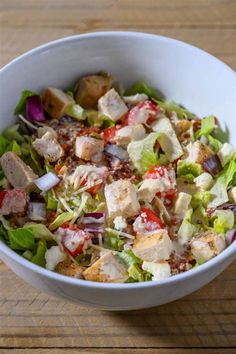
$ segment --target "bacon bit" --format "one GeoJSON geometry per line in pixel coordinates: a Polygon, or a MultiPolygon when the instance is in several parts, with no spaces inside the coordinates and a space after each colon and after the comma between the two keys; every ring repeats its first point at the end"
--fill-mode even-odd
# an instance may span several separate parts
{"type": "Polygon", "coordinates": [[[180,257],[174,254],[172,254],[169,259],[168,262],[170,266],[172,275],[178,274],[186,271],[190,269],[191,267],[188,260],[184,257],[180,257]]]}
{"type": "MultiPolygon", "coordinates": [[[[86,192],[90,193],[93,196],[95,196],[101,187],[102,187],[103,183],[102,183],[95,185],[87,189],[86,192]]],[[[87,178],[83,179],[85,180],[82,180],[80,187],[84,187],[85,186],[87,182],[87,178]]]]}
{"type": "Polygon", "coordinates": [[[100,134],[101,131],[100,128],[96,127],[83,127],[81,128],[79,129],[81,130],[78,130],[76,135],[79,136],[88,136],[95,133],[98,134],[100,134]]]}
{"type": "Polygon", "coordinates": [[[101,134],[105,144],[109,143],[114,144],[115,144],[115,140],[114,139],[116,134],[117,128],[118,127],[115,126],[107,128],[102,131],[102,134],[101,134]]]}
{"type": "Polygon", "coordinates": [[[47,223],[48,225],[53,222],[56,218],[56,213],[55,211],[47,210],[46,219],[47,219],[47,223]]]}
{"type": "Polygon", "coordinates": [[[60,227],[65,229],[69,229],[75,231],[81,229],[77,226],[79,225],[73,224],[70,223],[70,222],[67,222],[63,223],[60,227]]]}

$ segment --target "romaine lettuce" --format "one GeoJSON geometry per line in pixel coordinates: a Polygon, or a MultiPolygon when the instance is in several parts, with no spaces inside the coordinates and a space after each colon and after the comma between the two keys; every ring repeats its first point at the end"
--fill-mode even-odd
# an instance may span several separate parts
{"type": "Polygon", "coordinates": [[[132,162],[134,166],[140,174],[144,174],[147,171],[153,166],[158,163],[158,158],[157,154],[154,150],[154,146],[157,139],[160,133],[156,133],[152,132],[148,136],[141,140],[135,141],[133,141],[128,145],[127,150],[129,157],[132,162]]]}
{"type": "Polygon", "coordinates": [[[9,242],[9,247],[13,249],[14,250],[24,251],[25,250],[33,250],[35,247],[35,240],[33,231],[29,229],[24,227],[25,228],[21,228],[8,230],[9,242]]]}
{"type": "Polygon", "coordinates": [[[105,236],[104,238],[105,244],[107,247],[116,251],[121,251],[125,242],[119,238],[119,234],[117,231],[110,228],[106,228],[105,232],[105,236]]]}
{"type": "Polygon", "coordinates": [[[155,97],[155,93],[153,89],[148,86],[144,81],[139,81],[135,83],[129,88],[129,89],[125,91],[125,96],[135,95],[135,94],[139,93],[143,93],[147,95],[149,97],[155,97]]]}
{"type": "Polygon", "coordinates": [[[200,175],[202,171],[201,165],[200,164],[188,162],[184,160],[180,160],[178,163],[177,168],[177,177],[182,179],[188,182],[193,183],[194,179],[200,175]]]}
{"type": "Polygon", "coordinates": [[[64,212],[60,214],[56,217],[56,218],[49,226],[49,230],[53,231],[54,230],[58,228],[63,224],[68,221],[72,220],[75,216],[75,214],[70,212],[64,212]]]}
{"type": "Polygon", "coordinates": [[[46,262],[45,258],[45,254],[47,250],[47,248],[46,241],[42,239],[43,240],[38,241],[37,246],[36,253],[31,259],[31,260],[33,263],[45,268],[46,262]]]}
{"type": "Polygon", "coordinates": [[[232,229],[234,225],[234,214],[232,210],[216,210],[214,213],[214,217],[216,217],[213,222],[213,226],[216,233],[226,233],[227,231],[232,229]]]}
{"type": "Polygon", "coordinates": [[[201,122],[201,129],[196,132],[195,137],[198,138],[203,135],[207,137],[208,135],[212,133],[212,132],[216,127],[215,121],[215,117],[212,115],[211,115],[207,117],[202,119],[201,122]]]}

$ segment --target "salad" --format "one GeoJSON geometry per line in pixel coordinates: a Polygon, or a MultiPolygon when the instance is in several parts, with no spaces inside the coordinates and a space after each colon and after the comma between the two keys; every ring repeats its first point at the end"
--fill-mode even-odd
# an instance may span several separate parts
{"type": "Polygon", "coordinates": [[[225,135],[220,129],[218,120],[213,114],[202,119],[180,105],[159,98],[154,90],[141,81],[137,82],[125,92],[122,88],[114,89],[112,75],[102,72],[80,78],[73,89],[64,90],[48,86],[42,93],[24,90],[15,110],[18,122],[3,131],[0,138],[0,238],[15,252],[35,264],[64,275],[97,282],[137,282],[163,279],[198,266],[216,256],[236,239],[235,219],[236,201],[236,149],[226,141],[225,135]]]}

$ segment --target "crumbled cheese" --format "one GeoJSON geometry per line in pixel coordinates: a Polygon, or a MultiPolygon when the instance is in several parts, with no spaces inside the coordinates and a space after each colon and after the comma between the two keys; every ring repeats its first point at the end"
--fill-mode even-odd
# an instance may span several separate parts
{"type": "Polygon", "coordinates": [[[60,250],[59,246],[52,246],[51,248],[46,251],[45,255],[46,265],[46,269],[50,270],[54,270],[57,264],[63,261],[64,261],[65,257],[66,257],[64,253],[60,250]]]}
{"type": "Polygon", "coordinates": [[[127,225],[126,220],[123,216],[117,216],[113,221],[115,229],[119,230],[123,230],[126,229],[127,225]]]}

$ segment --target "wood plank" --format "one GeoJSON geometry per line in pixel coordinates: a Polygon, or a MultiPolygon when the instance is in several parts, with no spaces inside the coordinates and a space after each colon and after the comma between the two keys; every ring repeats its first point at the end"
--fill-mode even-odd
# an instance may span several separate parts
{"type": "Polygon", "coordinates": [[[157,26],[160,28],[167,27],[219,27],[226,27],[235,28],[235,20],[236,2],[233,0],[177,0],[173,1],[159,0],[135,0],[115,0],[42,0],[38,2],[35,0],[22,1],[14,0],[1,0],[0,5],[0,20],[3,25],[9,27],[25,27],[30,26],[36,28],[51,26],[58,28],[67,27],[76,29],[82,26],[84,31],[90,31],[95,29],[99,23],[100,28],[114,28],[121,27],[125,29],[132,27],[134,24],[140,28],[144,28],[148,25],[157,26]]]}
{"type": "MultiPolygon", "coordinates": [[[[179,348],[181,349],[171,349],[171,354],[235,354],[235,348],[203,349],[196,348],[190,349],[185,349],[179,348]]],[[[130,354],[130,349],[115,349],[111,348],[107,349],[101,349],[97,348],[95,349],[85,349],[79,350],[80,354],[95,354],[93,353],[100,354],[130,354]]],[[[34,349],[34,354],[76,354],[78,353],[77,349],[65,348],[61,349],[53,349],[34,349]]],[[[132,354],[170,354],[170,349],[158,349],[132,349],[132,354]]],[[[32,354],[32,349],[7,349],[3,348],[5,349],[0,349],[0,354],[9,354],[7,353],[16,354],[32,354]]]]}
{"type": "Polygon", "coordinates": [[[0,284],[4,284],[0,294],[0,347],[66,347],[93,348],[91,347],[132,348],[199,347],[231,347],[236,346],[236,295],[235,291],[236,271],[236,264],[233,264],[220,276],[208,285],[195,293],[178,301],[152,309],[138,311],[114,313],[110,312],[105,312],[68,303],[52,298],[24,283],[11,272],[5,269],[3,264],[0,268],[0,284]]]}
{"type": "MultiPolygon", "coordinates": [[[[158,29],[149,25],[148,32],[154,33],[165,36],[170,37],[187,42],[203,49],[209,52],[225,62],[232,67],[236,69],[236,46],[233,44],[236,43],[236,30],[232,29],[158,29]]],[[[14,58],[18,55],[43,43],[63,37],[72,35],[78,33],[77,30],[61,28],[55,28],[52,27],[48,28],[42,28],[36,31],[31,28],[22,29],[8,28],[4,28],[0,33],[0,67],[14,58]]],[[[131,30],[137,30],[139,27],[130,27],[131,30]]],[[[144,28],[139,28],[139,30],[147,30],[144,28]]],[[[81,28],[79,32],[83,32],[81,28]]]]}

